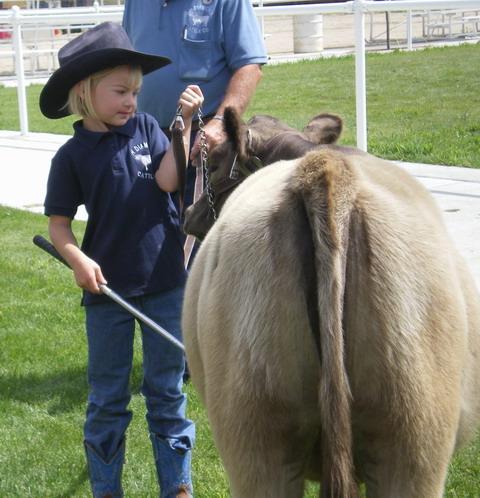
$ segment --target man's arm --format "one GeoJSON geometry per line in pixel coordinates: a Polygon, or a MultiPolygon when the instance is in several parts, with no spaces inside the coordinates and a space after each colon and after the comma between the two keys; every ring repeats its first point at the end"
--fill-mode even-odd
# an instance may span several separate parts
{"type": "MultiPolygon", "coordinates": [[[[227,88],[225,95],[221,104],[217,110],[216,115],[222,116],[226,107],[234,107],[241,115],[245,112],[249,105],[253,97],[256,88],[262,77],[262,69],[260,64],[248,64],[237,69],[233,73],[227,88]]],[[[225,136],[223,130],[223,125],[221,119],[212,119],[205,127],[205,132],[208,145],[211,149],[224,140],[225,136]]],[[[200,147],[199,135],[198,134],[193,146],[190,156],[192,160],[198,155],[200,147]]]]}
{"type": "Polygon", "coordinates": [[[261,65],[257,64],[250,64],[241,67],[234,71],[231,78],[223,100],[217,111],[217,115],[222,115],[225,108],[229,106],[235,108],[241,115],[245,112],[253,97],[256,88],[262,77],[262,72],[261,65]]]}

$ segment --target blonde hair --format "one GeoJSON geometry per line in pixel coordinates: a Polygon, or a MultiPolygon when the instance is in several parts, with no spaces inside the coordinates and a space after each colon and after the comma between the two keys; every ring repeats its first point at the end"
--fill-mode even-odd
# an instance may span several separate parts
{"type": "MultiPolygon", "coordinates": [[[[99,82],[114,71],[118,66],[106,69],[95,73],[85,78],[70,89],[67,102],[64,107],[68,109],[71,113],[83,117],[89,117],[95,119],[99,119],[94,108],[92,96],[95,89],[99,82]],[[77,86],[83,81],[83,91],[81,96],[77,90],[77,86]]],[[[142,70],[140,66],[135,65],[133,66],[129,66],[130,72],[128,83],[134,88],[140,89],[142,83],[143,75],[142,70]]]]}

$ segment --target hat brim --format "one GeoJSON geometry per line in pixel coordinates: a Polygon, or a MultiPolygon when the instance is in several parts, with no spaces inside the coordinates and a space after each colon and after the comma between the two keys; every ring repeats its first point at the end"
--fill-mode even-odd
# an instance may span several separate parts
{"type": "Polygon", "coordinates": [[[124,65],[136,65],[140,66],[144,75],[154,71],[173,62],[165,57],[117,48],[110,49],[103,49],[81,55],[63,65],[52,74],[42,90],[39,101],[40,110],[45,117],[52,119],[58,119],[71,114],[66,106],[70,89],[85,78],[101,70],[124,65]]]}

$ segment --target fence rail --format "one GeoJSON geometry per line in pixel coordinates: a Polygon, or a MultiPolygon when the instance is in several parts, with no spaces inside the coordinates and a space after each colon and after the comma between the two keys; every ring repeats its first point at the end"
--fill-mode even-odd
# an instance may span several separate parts
{"type": "MultiPolygon", "coordinates": [[[[356,0],[344,2],[323,3],[298,2],[292,5],[290,0],[253,0],[254,9],[258,18],[281,16],[311,16],[325,14],[353,14],[354,18],[356,116],[357,132],[357,146],[363,150],[367,150],[367,143],[365,45],[365,15],[377,12],[407,12],[407,32],[408,48],[412,49],[412,19],[414,11],[463,11],[477,13],[467,20],[474,26],[474,33],[478,35],[478,13],[480,9],[480,0],[394,0],[390,1],[356,0]]],[[[25,55],[35,56],[40,49],[33,47],[25,49],[21,39],[31,28],[52,30],[62,25],[67,32],[73,26],[82,27],[106,21],[120,22],[123,15],[123,6],[118,0],[117,5],[101,5],[96,1],[92,7],[76,7],[52,9],[20,9],[17,5],[6,11],[0,11],[0,30],[10,30],[12,36],[18,97],[21,134],[28,134],[28,120],[26,100],[24,59],[25,55]]],[[[59,47],[52,41],[50,47],[43,49],[44,53],[52,58],[51,69],[59,47]]],[[[435,29],[451,29],[453,17],[439,24],[435,29]]]]}

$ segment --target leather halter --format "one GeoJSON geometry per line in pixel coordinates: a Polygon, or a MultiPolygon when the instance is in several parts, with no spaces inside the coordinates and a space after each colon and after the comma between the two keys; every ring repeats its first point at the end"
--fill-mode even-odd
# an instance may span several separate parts
{"type": "MultiPolygon", "coordinates": [[[[211,186],[215,194],[213,201],[215,205],[217,196],[234,188],[245,179],[252,174],[264,167],[264,161],[270,154],[274,150],[284,141],[286,136],[293,132],[289,130],[286,130],[273,137],[264,144],[259,150],[257,156],[249,155],[245,161],[240,161],[237,154],[234,159],[229,176],[224,178],[217,183],[211,186]]],[[[251,147],[252,137],[250,129],[248,129],[246,134],[247,148],[251,147]]]]}

